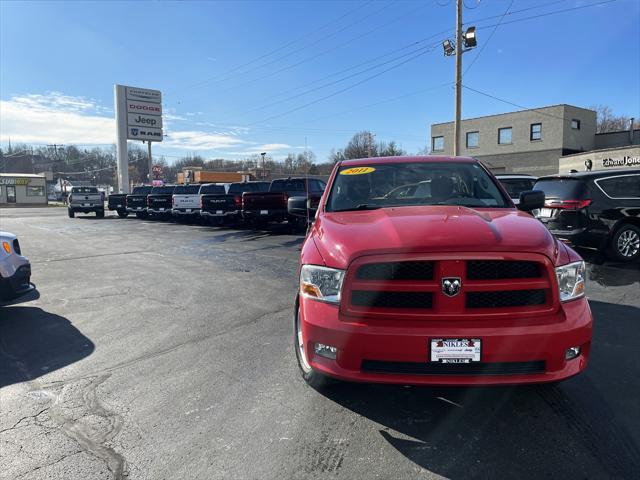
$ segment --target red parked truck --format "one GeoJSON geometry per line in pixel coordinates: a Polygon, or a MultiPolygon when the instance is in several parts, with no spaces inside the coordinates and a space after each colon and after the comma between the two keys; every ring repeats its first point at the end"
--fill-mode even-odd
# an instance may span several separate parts
{"type": "Polygon", "coordinates": [[[522,191],[517,209],[505,190],[484,166],[473,158],[431,156],[427,157],[394,157],[343,161],[335,167],[302,248],[299,286],[294,309],[295,352],[305,381],[319,387],[327,377],[353,381],[405,384],[472,385],[543,383],[560,381],[581,372],[587,367],[592,333],[592,317],[585,293],[585,264],[576,252],[554,238],[544,226],[527,212],[544,205],[544,193],[537,191],[522,191]]]}
{"type": "Polygon", "coordinates": [[[298,216],[290,214],[288,210],[288,198],[293,197],[307,196],[320,198],[326,185],[324,181],[312,178],[285,178],[283,179],[276,179],[272,181],[268,192],[242,193],[242,216],[244,220],[256,226],[260,226],[270,222],[281,222],[288,221],[295,225],[306,225],[306,221],[298,216]]]}

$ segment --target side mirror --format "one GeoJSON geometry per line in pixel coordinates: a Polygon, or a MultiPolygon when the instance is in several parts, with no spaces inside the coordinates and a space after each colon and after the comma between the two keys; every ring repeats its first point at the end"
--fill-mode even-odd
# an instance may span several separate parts
{"type": "Polygon", "coordinates": [[[544,207],[545,199],[545,195],[543,191],[537,190],[530,190],[521,192],[519,198],[519,203],[517,207],[520,211],[530,212],[535,209],[538,209],[544,207]]]}
{"type": "Polygon", "coordinates": [[[311,201],[305,196],[303,197],[292,197],[288,199],[287,209],[289,214],[293,216],[302,217],[307,218],[307,217],[311,218],[315,217],[316,212],[316,208],[311,208],[311,201]]]}

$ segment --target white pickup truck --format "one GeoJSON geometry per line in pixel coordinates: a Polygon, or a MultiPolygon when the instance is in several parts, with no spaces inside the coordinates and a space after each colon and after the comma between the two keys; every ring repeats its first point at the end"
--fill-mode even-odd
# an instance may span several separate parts
{"type": "Polygon", "coordinates": [[[97,218],[104,218],[104,200],[102,195],[95,186],[73,186],[68,199],[68,216],[73,219],[76,213],[90,213],[95,212],[97,218]]]}
{"type": "Polygon", "coordinates": [[[179,185],[175,187],[172,199],[172,213],[176,216],[199,217],[201,208],[199,192],[201,185],[197,184],[191,184],[189,185],[179,185]]]}

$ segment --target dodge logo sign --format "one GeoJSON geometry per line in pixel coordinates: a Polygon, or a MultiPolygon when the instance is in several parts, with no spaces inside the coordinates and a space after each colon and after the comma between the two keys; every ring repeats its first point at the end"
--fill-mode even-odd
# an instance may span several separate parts
{"type": "Polygon", "coordinates": [[[460,292],[461,288],[461,279],[458,277],[448,277],[446,278],[442,278],[442,290],[444,294],[450,297],[456,296],[460,292]]]}

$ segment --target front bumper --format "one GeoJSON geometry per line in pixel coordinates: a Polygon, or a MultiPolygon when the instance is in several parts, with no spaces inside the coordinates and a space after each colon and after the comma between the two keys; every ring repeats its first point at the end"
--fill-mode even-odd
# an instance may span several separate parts
{"type": "Polygon", "coordinates": [[[34,285],[30,283],[31,271],[31,265],[28,263],[19,267],[12,276],[5,278],[0,275],[0,301],[6,301],[14,299],[26,294],[35,289],[34,285]]]}
{"type": "Polygon", "coordinates": [[[422,324],[398,320],[398,326],[381,325],[379,321],[357,318],[340,317],[338,307],[305,298],[300,298],[300,318],[307,357],[312,368],[326,375],[344,380],[361,382],[424,385],[488,385],[542,383],[563,380],[579,373],[587,367],[592,333],[592,317],[586,297],[566,303],[555,313],[526,320],[515,320],[506,327],[503,321],[426,321],[422,324]],[[429,361],[431,338],[479,338],[482,342],[481,362],[477,364],[465,364],[474,367],[488,367],[481,373],[468,373],[463,365],[453,373],[450,369],[432,373],[441,364],[429,361]],[[336,361],[316,355],[314,348],[316,343],[334,346],[338,349],[336,361]],[[572,346],[581,346],[581,355],[571,360],[565,360],[565,351],[572,346]],[[537,365],[542,367],[529,373],[523,373],[520,365],[537,365]],[[384,367],[372,371],[371,365],[384,367]],[[505,371],[495,372],[505,366],[505,371]]]}

